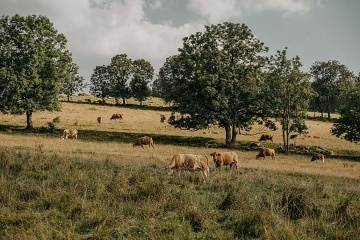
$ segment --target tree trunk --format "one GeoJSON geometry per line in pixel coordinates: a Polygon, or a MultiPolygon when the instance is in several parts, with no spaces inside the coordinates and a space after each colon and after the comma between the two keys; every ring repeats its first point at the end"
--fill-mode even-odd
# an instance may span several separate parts
{"type": "Polygon", "coordinates": [[[27,121],[27,125],[26,129],[29,130],[33,129],[32,115],[32,111],[27,111],[26,113],[27,121]]]}
{"type": "Polygon", "coordinates": [[[124,96],[122,96],[123,104],[124,105],[126,105],[126,100],[124,96]]]}
{"type": "Polygon", "coordinates": [[[226,137],[226,147],[231,147],[231,138],[232,140],[231,135],[231,129],[230,125],[226,125],[225,127],[226,137]]]}
{"type": "Polygon", "coordinates": [[[234,117],[232,125],[232,132],[231,147],[234,147],[236,144],[237,130],[236,132],[237,127],[236,129],[237,123],[237,119],[236,121],[237,117],[236,111],[235,109],[234,117]]]}
{"type": "Polygon", "coordinates": [[[70,102],[70,95],[67,95],[67,101],[70,102]]]}

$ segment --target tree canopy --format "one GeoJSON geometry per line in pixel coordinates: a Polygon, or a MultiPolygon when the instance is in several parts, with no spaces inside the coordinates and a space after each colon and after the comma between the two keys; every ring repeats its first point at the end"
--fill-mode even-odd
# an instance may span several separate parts
{"type": "Polygon", "coordinates": [[[341,64],[337,61],[331,60],[333,61],[318,61],[313,64],[310,69],[310,73],[313,79],[312,87],[317,94],[314,99],[313,103],[314,107],[314,110],[316,110],[322,114],[326,112],[329,119],[332,113],[339,109],[342,104],[346,101],[346,97],[348,92],[352,90],[353,82],[355,78],[354,74],[350,71],[348,69],[345,65],[341,64]]]}
{"type": "Polygon", "coordinates": [[[133,60],[129,58],[126,54],[118,54],[111,58],[111,63],[108,65],[98,66],[95,68],[90,80],[91,83],[90,88],[90,92],[95,95],[104,99],[107,95],[115,98],[117,105],[120,98],[122,99],[123,104],[126,104],[126,99],[133,96],[142,104],[143,100],[151,94],[148,85],[154,74],[154,70],[150,62],[143,59],[133,60]]]}
{"type": "Polygon", "coordinates": [[[332,129],[332,134],[338,137],[342,137],[346,140],[352,142],[360,142],[360,85],[357,81],[357,86],[349,96],[348,101],[343,105],[339,111],[340,117],[341,118],[337,119],[332,129]]]}
{"type": "Polygon", "coordinates": [[[297,56],[291,59],[287,59],[287,49],[281,51],[277,51],[277,55],[270,57],[270,64],[265,88],[266,89],[264,96],[266,98],[266,102],[270,105],[271,113],[280,124],[282,129],[283,140],[285,151],[289,152],[289,134],[292,132],[296,132],[301,133],[307,129],[305,123],[309,102],[312,95],[312,90],[308,75],[300,70],[301,65],[300,58],[297,56]]]}
{"type": "Polygon", "coordinates": [[[70,101],[70,96],[77,92],[78,92],[82,90],[88,85],[84,83],[84,79],[83,77],[79,75],[79,68],[77,64],[73,63],[72,64],[70,68],[70,78],[66,81],[64,82],[62,92],[64,94],[67,96],[68,101],[70,101]]]}
{"type": "Polygon", "coordinates": [[[62,89],[63,83],[70,80],[70,69],[72,61],[70,53],[66,48],[67,41],[64,35],[59,33],[47,17],[34,15],[25,17],[18,15],[10,16],[2,16],[0,20],[0,109],[2,113],[21,114],[27,113],[27,129],[33,128],[32,117],[33,112],[46,110],[51,111],[60,109],[58,96],[62,89]]]}
{"type": "Polygon", "coordinates": [[[142,103],[146,98],[146,97],[150,96],[151,91],[148,85],[149,84],[151,79],[153,78],[154,70],[151,64],[147,61],[143,59],[141,59],[133,61],[133,75],[132,79],[130,83],[132,94],[135,98],[137,100],[141,103],[139,104],[142,105],[142,103]]]}
{"type": "Polygon", "coordinates": [[[243,126],[254,120],[256,113],[260,106],[258,100],[260,90],[261,70],[265,63],[265,59],[263,55],[267,50],[263,43],[253,35],[250,29],[244,24],[236,24],[227,22],[223,24],[205,26],[205,32],[199,32],[183,39],[183,47],[179,49],[179,54],[168,58],[160,70],[156,85],[165,100],[173,103],[179,112],[185,116],[180,120],[189,127],[204,128],[211,124],[218,124],[226,129],[226,146],[234,145],[236,141],[237,127],[243,126]]]}

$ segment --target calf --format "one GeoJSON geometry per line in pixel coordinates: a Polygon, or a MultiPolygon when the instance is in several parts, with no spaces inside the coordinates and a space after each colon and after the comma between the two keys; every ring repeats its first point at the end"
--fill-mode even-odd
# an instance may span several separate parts
{"type": "Polygon", "coordinates": [[[97,120],[98,124],[101,124],[102,122],[102,117],[98,117],[97,120]]]}
{"type": "Polygon", "coordinates": [[[133,147],[140,146],[143,148],[144,148],[143,145],[149,145],[149,149],[151,147],[153,147],[154,150],[154,143],[152,138],[147,136],[143,136],[145,137],[140,137],[134,142],[133,147]]]}
{"type": "Polygon", "coordinates": [[[276,156],[276,153],[274,149],[266,148],[262,148],[264,149],[261,149],[259,153],[256,155],[256,159],[258,159],[262,157],[265,161],[266,157],[267,156],[272,156],[270,157],[274,160],[276,159],[275,154],[276,156]]]}
{"type": "Polygon", "coordinates": [[[72,139],[75,139],[73,138],[77,139],[78,133],[79,132],[75,129],[65,129],[64,131],[63,129],[63,133],[60,137],[61,140],[65,139],[69,139],[68,138],[69,135],[72,136],[72,139]]]}
{"type": "Polygon", "coordinates": [[[265,141],[270,140],[272,143],[273,141],[274,134],[262,134],[259,140],[260,141],[265,141]]]}
{"type": "Polygon", "coordinates": [[[221,171],[224,164],[225,166],[229,165],[230,166],[230,170],[233,166],[237,169],[238,167],[237,162],[238,164],[238,157],[236,153],[234,152],[221,152],[223,153],[217,152],[215,152],[210,154],[213,158],[213,160],[215,164],[215,168],[220,168],[221,171]]]}
{"type": "Polygon", "coordinates": [[[314,154],[312,157],[311,161],[313,161],[317,163],[318,160],[322,160],[322,163],[326,162],[325,161],[325,156],[322,154],[314,154]]]}
{"type": "Polygon", "coordinates": [[[188,154],[175,154],[172,159],[169,166],[165,167],[164,169],[168,171],[169,174],[173,174],[174,170],[175,169],[178,173],[180,177],[180,174],[181,170],[195,171],[199,170],[200,171],[203,178],[205,179],[209,177],[209,172],[210,172],[208,163],[208,159],[207,157],[202,155],[188,154]]]}

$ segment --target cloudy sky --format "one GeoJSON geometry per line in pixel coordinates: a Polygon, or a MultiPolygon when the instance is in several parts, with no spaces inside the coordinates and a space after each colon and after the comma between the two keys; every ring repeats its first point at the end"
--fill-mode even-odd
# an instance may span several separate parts
{"type": "Polygon", "coordinates": [[[72,53],[74,61],[80,67],[80,73],[88,82],[95,67],[109,64],[111,58],[117,54],[126,53],[130,59],[145,59],[153,65],[156,73],[163,64],[166,58],[177,53],[177,49],[182,46],[182,38],[199,31],[203,31],[205,25],[222,23],[226,21],[237,23],[245,23],[259,39],[269,47],[269,54],[273,54],[277,51],[288,47],[288,57],[299,56],[303,65],[303,70],[308,71],[311,65],[316,61],[336,60],[345,65],[357,75],[360,71],[360,0],[184,0],[0,0],[0,15],[45,15],[53,22],[56,29],[65,35],[68,41],[68,48],[72,53]]]}

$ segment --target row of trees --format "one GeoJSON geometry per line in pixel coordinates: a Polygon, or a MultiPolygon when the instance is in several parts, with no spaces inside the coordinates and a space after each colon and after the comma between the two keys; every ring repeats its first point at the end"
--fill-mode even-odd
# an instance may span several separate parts
{"type": "MultiPolygon", "coordinates": [[[[334,128],[334,133],[338,136],[345,134],[347,140],[360,141],[359,123],[352,121],[350,128],[355,131],[350,132],[348,122],[353,119],[351,114],[360,112],[358,101],[353,100],[359,95],[359,80],[346,67],[335,61],[317,62],[311,67],[310,73],[301,72],[300,57],[287,58],[287,49],[276,52],[275,56],[265,57],[268,48],[256,37],[246,25],[227,22],[223,24],[205,26],[205,32],[199,32],[183,39],[183,45],[178,54],[167,58],[153,85],[153,91],[166,101],[172,102],[177,111],[183,115],[180,119],[171,118],[171,123],[197,128],[204,128],[211,124],[217,124],[226,130],[226,146],[232,146],[236,143],[237,128],[247,129],[255,122],[263,123],[270,128],[275,128],[275,120],[281,124],[284,146],[288,151],[289,133],[306,131],[305,118],[310,105],[314,111],[327,112],[329,117],[334,110],[339,110],[344,116],[334,128]]],[[[27,128],[32,128],[31,116],[34,111],[51,111],[60,109],[58,97],[61,93],[70,96],[85,87],[84,80],[79,74],[77,65],[72,62],[71,54],[66,48],[66,38],[55,29],[49,19],[43,16],[33,16],[23,17],[16,15],[12,17],[4,16],[0,19],[0,109],[3,113],[20,114],[27,114],[27,128]]],[[[132,61],[125,53],[113,57],[109,65],[97,66],[91,76],[90,93],[102,98],[111,96],[125,104],[128,97],[133,96],[141,102],[150,94],[149,83],[153,77],[154,70],[150,63],[142,59],[132,61]]]]}
{"type": "MultiPolygon", "coordinates": [[[[266,47],[252,34],[250,29],[244,24],[225,23],[205,27],[205,32],[199,32],[183,39],[183,47],[179,49],[179,53],[168,58],[159,72],[159,76],[154,83],[154,87],[158,93],[165,101],[173,103],[177,111],[183,115],[179,118],[171,117],[171,123],[196,128],[203,128],[211,124],[217,124],[226,129],[226,146],[232,146],[236,143],[237,128],[248,129],[255,121],[264,124],[271,129],[276,129],[274,120],[280,123],[282,132],[284,148],[289,151],[289,136],[291,132],[301,133],[306,131],[305,119],[311,102],[314,111],[327,112],[330,119],[330,113],[336,109],[342,109],[341,113],[345,115],[347,109],[357,106],[358,101],[353,105],[346,104],[354,100],[348,96],[355,89],[359,89],[359,81],[346,67],[335,61],[323,62],[316,62],[311,68],[310,73],[301,72],[301,62],[298,56],[288,59],[286,48],[270,57],[265,57],[266,47]]],[[[351,127],[354,131],[348,135],[349,119],[344,121],[342,117],[332,131],[338,136],[345,134],[345,139],[356,141],[360,140],[360,125],[353,122],[351,127]]],[[[358,114],[360,109],[355,109],[358,114]]]]}
{"type": "Polygon", "coordinates": [[[126,99],[132,96],[139,101],[141,106],[144,100],[150,95],[151,91],[148,85],[153,78],[154,70],[150,62],[143,59],[140,59],[132,61],[126,54],[121,54],[113,57],[109,65],[98,66],[95,68],[90,80],[91,83],[90,88],[90,93],[101,98],[105,101],[105,97],[110,96],[115,98],[117,104],[119,103],[119,99],[122,99],[122,103],[126,105],[126,99]]]}

